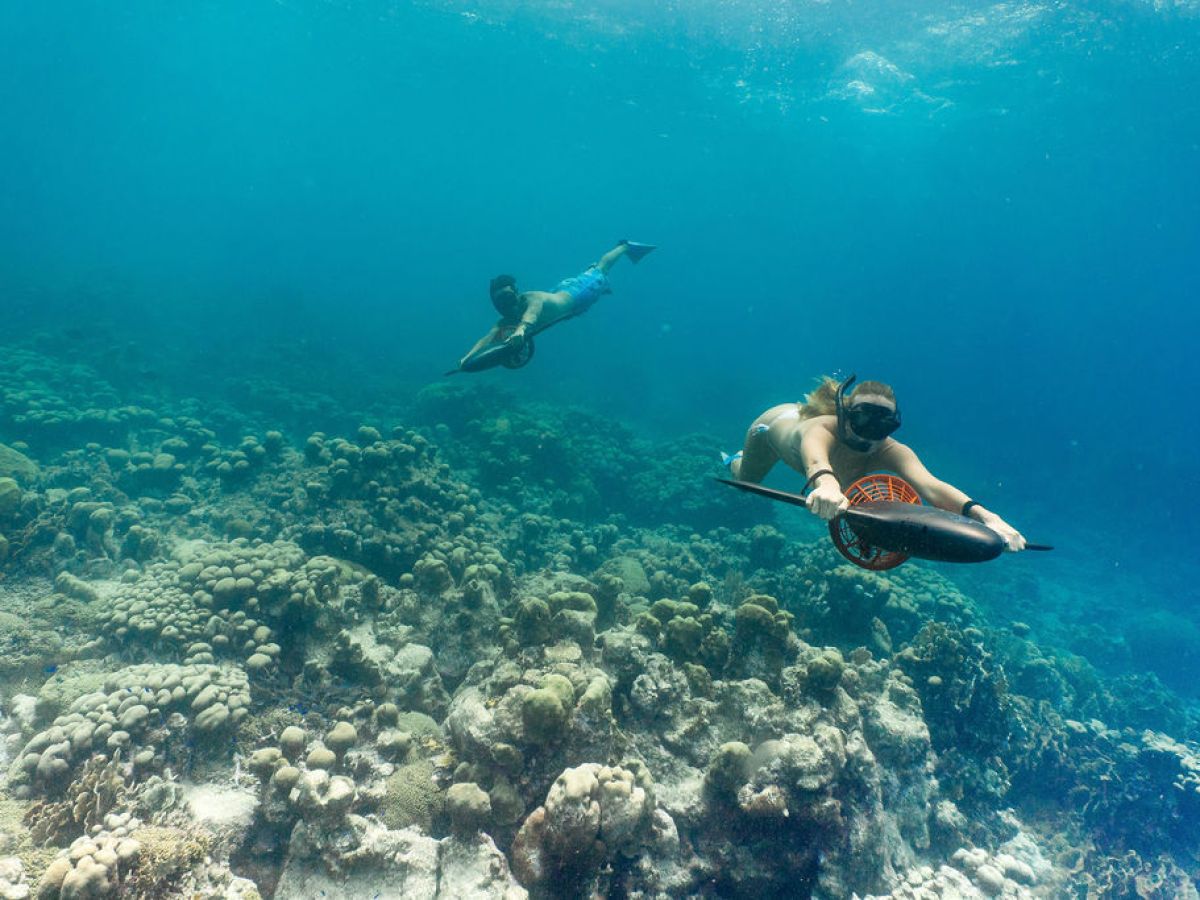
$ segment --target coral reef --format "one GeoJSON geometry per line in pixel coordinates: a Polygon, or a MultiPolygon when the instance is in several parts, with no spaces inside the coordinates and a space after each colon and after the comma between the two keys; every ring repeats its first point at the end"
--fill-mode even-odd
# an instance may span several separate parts
{"type": "MultiPolygon", "coordinates": [[[[0,664],[0,896],[185,897],[878,897],[1192,896],[1200,860],[1200,718],[1154,677],[1106,674],[1066,647],[1034,642],[1031,624],[996,618],[936,569],[913,564],[882,575],[848,567],[824,541],[800,542],[733,492],[699,490],[711,444],[694,436],[657,444],[587,410],[524,404],[480,385],[437,384],[411,400],[352,416],[323,396],[260,380],[237,387],[234,405],[161,397],[111,385],[86,366],[15,347],[0,366],[0,664]]],[[[1150,622],[1137,646],[1168,645],[1150,622]]]]}

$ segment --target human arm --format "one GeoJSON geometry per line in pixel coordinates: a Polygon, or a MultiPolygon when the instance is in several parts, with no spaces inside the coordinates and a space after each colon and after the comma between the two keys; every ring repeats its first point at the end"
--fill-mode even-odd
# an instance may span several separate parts
{"type": "Polygon", "coordinates": [[[496,339],[500,332],[500,324],[497,323],[482,337],[474,344],[471,348],[459,361],[460,368],[464,362],[496,339]]]}
{"type": "Polygon", "coordinates": [[[785,451],[783,455],[786,462],[804,474],[811,482],[811,490],[806,497],[806,505],[809,511],[826,520],[831,519],[848,507],[849,502],[842,491],[839,481],[832,471],[829,455],[836,438],[831,430],[814,421],[801,424],[795,433],[795,440],[790,453],[785,451]]]}
{"type": "Polygon", "coordinates": [[[524,310],[518,323],[510,337],[523,341],[527,334],[528,329],[536,325],[542,314],[544,306],[544,298],[531,292],[524,295],[525,299],[524,310]]]}
{"type": "Polygon", "coordinates": [[[912,449],[896,441],[891,441],[880,455],[880,464],[893,471],[910,484],[927,503],[938,508],[968,516],[994,531],[1003,538],[1009,551],[1019,551],[1025,549],[1026,541],[1023,535],[997,515],[971,499],[959,489],[935,477],[924,465],[912,449]]]}

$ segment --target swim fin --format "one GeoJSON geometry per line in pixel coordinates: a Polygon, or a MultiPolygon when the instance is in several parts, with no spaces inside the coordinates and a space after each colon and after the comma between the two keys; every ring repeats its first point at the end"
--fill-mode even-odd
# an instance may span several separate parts
{"type": "Polygon", "coordinates": [[[644,257],[657,248],[655,245],[630,241],[625,239],[618,242],[626,248],[626,254],[632,262],[636,264],[644,257]]]}

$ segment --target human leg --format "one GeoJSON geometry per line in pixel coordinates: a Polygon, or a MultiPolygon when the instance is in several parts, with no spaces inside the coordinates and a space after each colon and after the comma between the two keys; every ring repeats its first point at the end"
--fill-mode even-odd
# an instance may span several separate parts
{"type": "Polygon", "coordinates": [[[770,437],[768,420],[770,410],[754,422],[747,432],[742,451],[730,461],[730,471],[735,479],[759,483],[768,474],[780,457],[770,437]]]}
{"type": "Polygon", "coordinates": [[[621,242],[603,255],[593,267],[606,274],[619,259],[629,251],[625,242],[621,242]]]}
{"type": "Polygon", "coordinates": [[[593,267],[606,274],[615,262],[623,256],[627,256],[635,264],[656,248],[654,245],[631,241],[623,239],[611,250],[604,254],[593,267]]]}

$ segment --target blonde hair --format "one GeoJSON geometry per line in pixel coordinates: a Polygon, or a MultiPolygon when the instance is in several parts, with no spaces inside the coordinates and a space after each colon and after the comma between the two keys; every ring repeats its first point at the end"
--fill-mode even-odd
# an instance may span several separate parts
{"type": "MultiPolygon", "coordinates": [[[[823,376],[818,379],[818,386],[806,395],[799,408],[800,419],[808,419],[823,415],[836,415],[836,395],[841,382],[829,376],[823,376]]],[[[881,382],[868,380],[857,383],[850,393],[850,398],[859,394],[883,396],[895,406],[896,402],[894,391],[889,385],[881,382]]]]}

